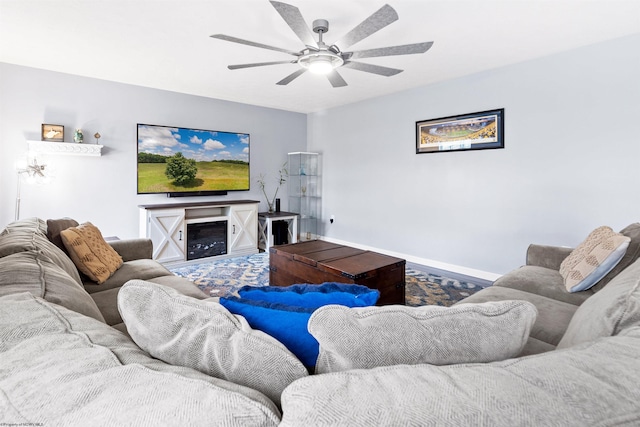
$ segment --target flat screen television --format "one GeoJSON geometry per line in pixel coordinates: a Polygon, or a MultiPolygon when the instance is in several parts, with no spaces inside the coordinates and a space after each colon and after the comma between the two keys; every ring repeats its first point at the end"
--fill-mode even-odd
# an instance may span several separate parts
{"type": "Polygon", "coordinates": [[[208,195],[222,195],[230,191],[245,191],[250,189],[250,177],[249,160],[250,134],[143,124],[137,124],[137,194],[150,194],[165,193],[170,197],[208,195]]]}

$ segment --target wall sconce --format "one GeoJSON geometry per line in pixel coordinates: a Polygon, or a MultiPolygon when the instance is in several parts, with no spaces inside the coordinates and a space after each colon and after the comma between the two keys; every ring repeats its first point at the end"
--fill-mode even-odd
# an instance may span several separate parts
{"type": "Polygon", "coordinates": [[[27,155],[27,161],[20,161],[16,162],[16,169],[18,177],[17,184],[17,192],[15,210],[15,220],[17,221],[19,217],[21,194],[21,186],[22,176],[25,175],[27,183],[37,184],[41,185],[50,183],[52,180],[51,168],[43,163],[39,163],[35,156],[27,155]]]}

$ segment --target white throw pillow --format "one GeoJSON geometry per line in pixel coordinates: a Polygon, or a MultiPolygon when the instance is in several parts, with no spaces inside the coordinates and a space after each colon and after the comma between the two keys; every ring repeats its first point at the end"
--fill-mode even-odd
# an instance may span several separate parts
{"type": "Polygon", "coordinates": [[[258,390],[280,406],[280,396],[285,387],[295,380],[308,375],[307,369],[285,346],[267,334],[251,328],[242,316],[235,316],[217,302],[200,300],[186,296],[169,287],[139,280],[130,280],[120,290],[118,296],[118,308],[130,335],[137,345],[154,357],[171,364],[189,367],[212,376],[223,379],[258,390]]]}
{"type": "Polygon", "coordinates": [[[561,263],[559,271],[564,280],[567,291],[572,292],[577,292],[589,289],[595,285],[619,263],[625,254],[630,242],[630,237],[614,232],[609,226],[601,226],[592,231],[585,240],[578,245],[561,263]]]}
{"type": "Polygon", "coordinates": [[[537,316],[537,309],[530,302],[514,300],[473,304],[459,304],[453,307],[426,306],[410,307],[396,305],[379,307],[353,308],[331,305],[319,308],[311,317],[308,324],[309,331],[320,343],[320,352],[316,366],[316,373],[324,373],[402,364],[418,364],[427,363],[437,365],[498,361],[519,355],[527,340],[532,326],[537,316]]]}

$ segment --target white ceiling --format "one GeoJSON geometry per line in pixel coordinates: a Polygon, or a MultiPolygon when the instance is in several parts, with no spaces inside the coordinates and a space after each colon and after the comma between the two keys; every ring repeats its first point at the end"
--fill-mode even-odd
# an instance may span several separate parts
{"type": "MultiPolygon", "coordinates": [[[[406,70],[394,77],[384,77],[350,69],[339,69],[348,87],[332,88],[325,77],[306,73],[285,87],[274,84],[297,69],[296,63],[230,71],[226,65],[294,59],[284,53],[236,44],[210,38],[211,34],[220,33],[296,51],[303,49],[302,44],[267,0],[0,0],[0,62],[4,62],[191,94],[305,113],[313,112],[374,97],[532,59],[615,38],[640,32],[640,0],[386,0],[399,14],[399,20],[348,49],[357,50],[434,40],[434,45],[426,54],[364,59],[360,61],[406,70]]],[[[328,19],[331,28],[324,38],[329,45],[385,4],[385,0],[283,0],[298,7],[309,25],[316,18],[328,19]]]]}

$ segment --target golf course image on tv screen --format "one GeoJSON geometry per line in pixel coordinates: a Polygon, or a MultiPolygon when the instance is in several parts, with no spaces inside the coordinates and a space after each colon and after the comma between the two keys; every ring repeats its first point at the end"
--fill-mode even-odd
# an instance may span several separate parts
{"type": "Polygon", "coordinates": [[[137,194],[164,193],[198,193],[249,190],[250,184],[249,161],[250,134],[143,124],[137,124],[137,194]]]}

